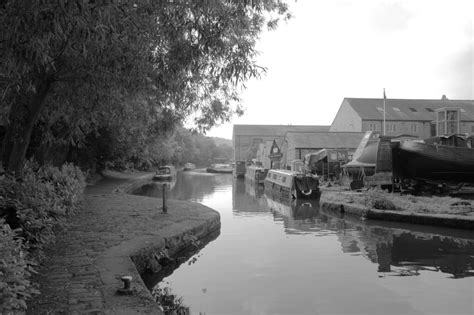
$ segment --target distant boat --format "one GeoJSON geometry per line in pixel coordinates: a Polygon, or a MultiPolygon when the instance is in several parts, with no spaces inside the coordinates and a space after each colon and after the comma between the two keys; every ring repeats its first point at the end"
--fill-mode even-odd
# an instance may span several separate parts
{"type": "Polygon", "coordinates": [[[260,166],[254,165],[250,165],[246,167],[245,174],[245,179],[250,181],[256,184],[264,184],[264,181],[266,177],[267,173],[268,170],[260,166]]]}
{"type": "Polygon", "coordinates": [[[233,171],[233,167],[231,164],[215,163],[217,164],[212,164],[208,167],[206,169],[207,172],[210,173],[232,173],[233,171]]]}
{"type": "Polygon", "coordinates": [[[174,166],[170,165],[166,165],[158,168],[155,175],[153,176],[153,180],[158,181],[163,181],[168,180],[166,181],[173,180],[176,176],[176,170],[174,166]]]}
{"type": "Polygon", "coordinates": [[[192,163],[185,163],[183,169],[184,171],[188,171],[196,169],[196,165],[192,163]]]}
{"type": "Polygon", "coordinates": [[[277,195],[282,198],[289,199],[315,199],[320,197],[319,180],[318,176],[313,174],[281,169],[278,170],[270,168],[264,182],[265,192],[271,195],[277,195]]]}
{"type": "Polygon", "coordinates": [[[442,136],[434,137],[422,140],[406,140],[401,142],[393,148],[392,152],[394,176],[398,177],[402,180],[407,179],[426,181],[467,183],[474,183],[474,139],[470,136],[456,134],[449,136],[442,136]]]}

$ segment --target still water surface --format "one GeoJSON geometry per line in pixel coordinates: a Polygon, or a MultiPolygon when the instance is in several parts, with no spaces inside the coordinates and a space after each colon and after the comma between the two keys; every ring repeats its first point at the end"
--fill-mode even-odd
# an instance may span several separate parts
{"type": "MultiPolygon", "coordinates": [[[[218,211],[221,216],[221,234],[156,286],[170,287],[173,293],[182,298],[184,305],[189,306],[192,314],[439,314],[474,314],[474,232],[468,231],[375,221],[362,221],[357,218],[321,211],[317,203],[287,204],[266,197],[261,188],[252,185],[242,179],[235,179],[229,174],[215,175],[185,172],[179,174],[176,182],[169,195],[170,198],[199,202],[218,211]]],[[[159,196],[161,191],[152,185],[142,191],[144,195],[159,196]]]]}

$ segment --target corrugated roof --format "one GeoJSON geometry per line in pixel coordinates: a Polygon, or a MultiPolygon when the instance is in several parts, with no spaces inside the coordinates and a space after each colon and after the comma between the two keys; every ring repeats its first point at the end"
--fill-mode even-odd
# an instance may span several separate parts
{"type": "Polygon", "coordinates": [[[233,124],[233,136],[284,136],[286,132],[293,131],[318,132],[323,131],[329,131],[329,126],[320,126],[298,125],[255,125],[233,124]]]}
{"type": "Polygon", "coordinates": [[[288,132],[286,135],[286,140],[289,146],[297,148],[357,148],[359,144],[365,133],[363,132],[315,132],[311,133],[301,132],[288,132]]]}
{"type": "MultiPolygon", "coordinates": [[[[385,105],[386,109],[386,120],[431,121],[436,119],[434,110],[445,107],[453,107],[462,109],[460,119],[463,121],[474,121],[474,100],[446,100],[438,99],[434,100],[424,99],[392,99],[388,98],[385,105]]],[[[383,98],[344,98],[363,120],[383,120],[383,98]]]]}

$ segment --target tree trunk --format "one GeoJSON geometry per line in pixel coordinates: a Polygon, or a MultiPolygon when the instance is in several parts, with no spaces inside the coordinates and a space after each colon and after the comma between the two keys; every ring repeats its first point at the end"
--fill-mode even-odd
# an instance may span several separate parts
{"type": "Polygon", "coordinates": [[[23,177],[23,168],[26,154],[30,141],[33,128],[39,118],[41,112],[44,107],[44,101],[48,93],[51,86],[51,80],[44,78],[36,85],[36,93],[27,97],[22,99],[20,104],[13,104],[10,115],[10,122],[4,140],[2,158],[5,164],[6,171],[18,178],[23,177]]]}

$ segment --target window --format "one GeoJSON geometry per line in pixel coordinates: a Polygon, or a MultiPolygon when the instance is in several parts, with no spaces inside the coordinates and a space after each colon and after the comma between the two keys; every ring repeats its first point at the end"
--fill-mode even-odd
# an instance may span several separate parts
{"type": "Polygon", "coordinates": [[[430,108],[426,108],[427,111],[430,112],[435,112],[430,108]]]}
{"type": "Polygon", "coordinates": [[[465,110],[461,108],[460,111],[460,112],[465,113],[466,111],[465,110]]]}
{"type": "Polygon", "coordinates": [[[369,130],[371,131],[375,131],[376,129],[376,124],[374,123],[370,123],[369,126],[369,130]]]}
{"type": "Polygon", "coordinates": [[[394,124],[387,124],[387,132],[396,132],[396,125],[394,124]]]}
{"type": "Polygon", "coordinates": [[[474,125],[472,125],[471,128],[471,133],[474,133],[474,125]]]}
{"type": "Polygon", "coordinates": [[[418,127],[416,123],[412,123],[410,127],[411,127],[411,131],[412,133],[416,133],[418,132],[418,128],[416,127],[418,127]]]}
{"type": "Polygon", "coordinates": [[[393,110],[399,112],[400,112],[400,109],[397,107],[393,107],[393,110]]]}
{"type": "Polygon", "coordinates": [[[377,110],[381,112],[385,111],[382,109],[384,108],[379,107],[377,107],[377,110]]]}
{"type": "Polygon", "coordinates": [[[417,110],[413,108],[410,107],[409,109],[413,112],[417,112],[417,110]]]}

